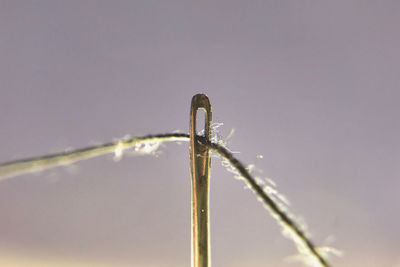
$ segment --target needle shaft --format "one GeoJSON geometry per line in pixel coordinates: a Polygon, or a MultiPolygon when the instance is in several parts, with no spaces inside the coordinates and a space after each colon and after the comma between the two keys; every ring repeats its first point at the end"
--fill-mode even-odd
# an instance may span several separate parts
{"type": "Polygon", "coordinates": [[[192,255],[191,259],[192,263],[192,267],[207,267],[211,266],[210,260],[209,215],[209,179],[210,161],[209,148],[198,141],[196,126],[197,111],[201,108],[205,110],[205,120],[204,137],[208,140],[210,139],[211,129],[211,119],[212,115],[210,102],[207,96],[203,94],[197,94],[192,98],[190,117],[190,162],[192,182],[192,239],[192,255]]]}

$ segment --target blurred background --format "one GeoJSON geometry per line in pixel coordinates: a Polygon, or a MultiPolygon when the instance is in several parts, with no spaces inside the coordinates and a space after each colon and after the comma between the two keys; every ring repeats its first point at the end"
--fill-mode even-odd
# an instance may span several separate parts
{"type": "MultiPolygon", "coordinates": [[[[400,66],[399,1],[161,1],[12,1],[0,0],[0,162],[110,141],[128,134],[141,135],[177,131],[188,132],[190,102],[193,95],[200,92],[208,94],[213,106],[213,121],[225,123],[220,132],[226,137],[232,129],[236,130],[228,146],[247,164],[253,163],[264,172],[259,175],[272,178],[280,190],[292,203],[291,210],[306,220],[315,244],[329,245],[344,251],[344,257],[332,259],[332,266],[400,266],[400,218],[398,206],[400,202],[399,73],[400,66]]],[[[126,157],[115,163],[111,155],[93,159],[69,166],[8,179],[0,183],[0,266],[190,266],[190,181],[188,144],[171,144],[161,147],[159,156],[126,157]]],[[[212,165],[211,188],[211,227],[212,261],[214,266],[301,266],[286,263],[285,258],[297,253],[293,244],[282,236],[275,222],[241,181],[235,180],[215,158],[212,165]]]]}

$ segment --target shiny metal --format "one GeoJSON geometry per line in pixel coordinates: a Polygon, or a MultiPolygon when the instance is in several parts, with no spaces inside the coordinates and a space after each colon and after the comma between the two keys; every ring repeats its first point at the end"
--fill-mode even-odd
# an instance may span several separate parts
{"type": "Polygon", "coordinates": [[[205,123],[204,134],[205,138],[210,139],[211,131],[211,123],[212,117],[211,106],[208,97],[203,94],[197,94],[192,99],[190,117],[190,162],[192,182],[192,256],[191,254],[192,267],[207,267],[211,266],[210,255],[210,242],[209,219],[209,180],[210,160],[209,149],[205,146],[198,142],[197,137],[196,122],[197,112],[200,108],[205,110],[205,123]]]}

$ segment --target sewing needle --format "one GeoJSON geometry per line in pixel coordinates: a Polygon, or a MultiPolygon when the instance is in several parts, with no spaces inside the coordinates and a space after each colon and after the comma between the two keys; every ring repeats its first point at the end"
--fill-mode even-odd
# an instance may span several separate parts
{"type": "Polygon", "coordinates": [[[209,179],[210,161],[209,148],[197,141],[197,134],[196,125],[197,111],[200,109],[204,109],[205,113],[205,120],[204,137],[208,140],[210,139],[211,131],[211,123],[212,117],[211,106],[208,97],[203,94],[197,94],[192,99],[190,117],[190,158],[192,193],[192,228],[191,232],[192,244],[192,252],[191,257],[192,267],[207,267],[211,266],[210,256],[209,207],[209,179]]]}

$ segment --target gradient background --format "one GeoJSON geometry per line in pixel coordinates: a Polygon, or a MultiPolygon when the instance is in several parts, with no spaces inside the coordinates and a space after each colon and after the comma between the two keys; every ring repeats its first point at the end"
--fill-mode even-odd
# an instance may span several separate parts
{"type": "MultiPolygon", "coordinates": [[[[0,2],[0,162],[108,141],[126,134],[140,135],[170,132],[178,129],[188,133],[190,100],[195,93],[204,92],[209,96],[213,107],[214,122],[224,122],[222,133],[226,136],[232,128],[237,129],[228,147],[241,152],[239,158],[264,170],[264,175],[273,178],[281,191],[291,200],[293,213],[305,217],[316,244],[323,245],[330,235],[337,239],[331,245],[344,251],[346,256],[332,259],[333,266],[400,266],[399,194],[400,154],[400,72],[400,5],[399,1],[138,1],[5,1],[0,2]]],[[[111,155],[32,175],[25,175],[0,182],[0,266],[190,266],[190,185],[188,144],[167,144],[160,156],[126,157],[114,164],[111,155]]],[[[256,200],[255,196],[214,160],[211,181],[212,262],[214,266],[290,266],[282,260],[295,253],[294,246],[282,236],[276,223],[256,200]]]]}

